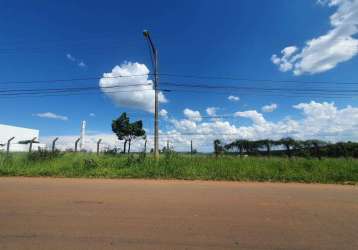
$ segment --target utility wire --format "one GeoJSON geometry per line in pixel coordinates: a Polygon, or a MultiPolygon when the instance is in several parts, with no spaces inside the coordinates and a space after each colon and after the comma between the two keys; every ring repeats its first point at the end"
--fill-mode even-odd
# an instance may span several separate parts
{"type": "Polygon", "coordinates": [[[201,84],[197,84],[169,83],[163,83],[166,85],[180,87],[190,88],[205,89],[216,89],[233,90],[231,89],[240,90],[257,90],[278,91],[308,91],[321,92],[338,93],[336,92],[358,93],[358,90],[338,90],[324,89],[320,89],[314,88],[316,89],[308,88],[303,89],[295,88],[271,88],[253,87],[239,86],[227,85],[219,84],[215,85],[201,84]]]}
{"type": "MultiPolygon", "coordinates": [[[[102,88],[95,88],[89,89],[65,89],[51,90],[32,92],[21,92],[15,93],[17,92],[7,93],[0,93],[0,96],[11,96],[15,97],[22,96],[61,96],[74,95],[78,95],[89,94],[88,92],[86,93],[82,93],[84,92],[94,90],[98,90],[102,88]]],[[[134,92],[153,91],[152,87],[151,89],[130,89],[124,90],[104,91],[102,89],[102,92],[108,94],[106,93],[134,92]]],[[[114,86],[112,87],[103,87],[103,88],[108,89],[122,88],[120,87],[122,86],[114,86]]],[[[149,85],[144,85],[147,86],[149,85]]]]}
{"type": "Polygon", "coordinates": [[[228,76],[219,76],[197,75],[192,75],[178,74],[166,73],[162,73],[161,76],[175,77],[182,78],[204,79],[221,80],[234,80],[243,81],[260,82],[281,83],[302,83],[309,84],[307,83],[316,84],[339,84],[346,85],[344,84],[351,85],[358,85],[358,82],[334,81],[313,81],[291,80],[277,80],[271,79],[249,78],[242,77],[228,76]]]}
{"type": "MultiPolygon", "coordinates": [[[[316,88],[301,89],[297,88],[273,88],[251,87],[242,86],[224,85],[219,85],[197,84],[188,84],[168,83],[168,82],[163,85],[168,85],[177,88],[173,89],[163,89],[161,90],[167,92],[184,91],[193,92],[193,90],[185,90],[193,88],[195,91],[212,90],[216,91],[219,90],[226,90],[255,91],[262,91],[271,93],[283,91],[288,92],[296,92],[306,94],[323,94],[328,93],[337,96],[345,94],[358,93],[358,90],[351,89],[347,90],[320,89],[316,88]]],[[[78,87],[76,88],[66,88],[46,89],[42,88],[20,89],[7,89],[1,90],[0,88],[0,93],[15,92],[32,92],[36,91],[57,90],[79,90],[96,89],[100,89],[100,87],[78,87]]],[[[124,85],[112,86],[115,87],[139,86],[144,85],[153,85],[150,83],[145,84],[140,84],[124,85]]],[[[80,79],[85,81],[85,78],[80,79]]],[[[105,86],[101,89],[106,88],[105,86]]]]}
{"type": "Polygon", "coordinates": [[[28,92],[45,91],[75,91],[88,90],[92,90],[109,89],[126,87],[143,86],[149,86],[153,85],[150,83],[146,83],[148,84],[136,84],[124,85],[104,86],[103,87],[97,86],[82,87],[72,88],[52,88],[28,89],[16,89],[0,90],[0,93],[19,92],[28,92]]]}
{"type": "Polygon", "coordinates": [[[326,95],[318,93],[311,93],[307,92],[303,93],[298,93],[302,95],[293,94],[295,93],[288,94],[275,92],[271,92],[265,91],[261,93],[259,92],[251,92],[245,91],[247,92],[237,90],[229,91],[217,91],[213,92],[212,90],[195,90],[175,89],[160,89],[164,92],[172,93],[179,92],[188,92],[192,94],[201,94],[205,93],[216,94],[224,94],[245,93],[245,95],[260,95],[267,96],[288,97],[302,97],[302,98],[306,97],[310,95],[313,97],[332,98],[356,98],[356,96],[354,95],[343,94],[331,95],[326,95]]]}
{"type": "MultiPolygon", "coordinates": [[[[39,90],[31,92],[21,92],[15,93],[17,92],[7,93],[0,93],[0,96],[15,96],[13,97],[22,96],[64,96],[79,95],[96,94],[95,92],[91,93],[87,91],[96,90],[101,90],[97,87],[92,89],[65,89],[55,90],[39,91],[39,90]]],[[[316,98],[329,98],[344,99],[344,98],[353,99],[357,97],[346,94],[341,94],[331,95],[316,93],[299,93],[302,95],[293,94],[289,95],[280,93],[270,92],[261,92],[263,93],[255,92],[246,92],[245,95],[261,95],[266,96],[289,97],[294,97],[298,98],[302,97],[303,98],[308,96],[316,98]]],[[[235,91],[225,92],[215,92],[204,90],[180,90],[158,89],[166,93],[181,92],[189,92],[192,94],[201,94],[205,92],[209,92],[212,94],[231,94],[235,91]]],[[[122,91],[124,90],[102,91],[104,93],[136,92],[149,91],[153,91],[153,89],[134,89],[130,90],[122,91]]],[[[121,86],[111,87],[109,88],[118,88],[121,86]]],[[[244,93],[243,91],[239,93],[244,93]]]]}
{"type": "MultiPolygon", "coordinates": [[[[317,84],[329,84],[350,85],[358,85],[358,82],[338,81],[312,81],[290,80],[283,80],[265,79],[249,78],[226,76],[212,76],[194,75],[174,74],[162,73],[158,76],[165,77],[191,78],[196,79],[219,80],[229,80],[257,82],[281,83],[294,83],[317,84]]],[[[144,76],[150,76],[155,75],[152,73],[147,73],[149,74],[128,75],[127,76],[123,75],[108,77],[95,77],[93,76],[81,78],[55,79],[42,80],[10,81],[0,82],[0,84],[12,84],[33,83],[39,83],[62,82],[66,82],[88,80],[98,80],[104,78],[104,79],[109,78],[107,79],[116,78],[126,78],[144,76]]]]}
{"type": "Polygon", "coordinates": [[[81,81],[92,80],[109,79],[126,78],[137,77],[153,75],[154,74],[138,74],[136,75],[124,75],[112,76],[92,77],[77,78],[59,79],[42,80],[38,80],[18,81],[10,81],[0,82],[0,84],[25,84],[42,83],[61,82],[66,82],[81,81]]]}

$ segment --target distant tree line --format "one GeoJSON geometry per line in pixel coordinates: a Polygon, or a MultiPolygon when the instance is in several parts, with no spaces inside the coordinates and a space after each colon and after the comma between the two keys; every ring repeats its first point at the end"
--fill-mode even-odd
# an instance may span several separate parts
{"type": "Polygon", "coordinates": [[[224,153],[227,154],[248,155],[279,156],[286,155],[289,157],[297,156],[306,157],[317,157],[319,160],[323,157],[351,157],[358,158],[358,143],[352,142],[342,142],[332,143],[320,140],[298,140],[289,137],[278,140],[271,140],[267,139],[263,140],[248,140],[240,139],[224,145],[220,140],[214,140],[214,151],[217,156],[224,153]]]}

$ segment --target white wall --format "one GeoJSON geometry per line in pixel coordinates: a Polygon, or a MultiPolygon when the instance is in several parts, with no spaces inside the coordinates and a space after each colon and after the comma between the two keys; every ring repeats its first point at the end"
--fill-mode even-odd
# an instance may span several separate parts
{"type": "MultiPolygon", "coordinates": [[[[28,152],[29,150],[29,144],[25,144],[11,143],[10,146],[9,150],[12,152],[28,152]]],[[[41,143],[33,143],[32,147],[32,151],[38,151],[39,147],[41,149],[47,149],[46,145],[41,143]]],[[[6,152],[7,148],[7,145],[1,144],[0,147],[0,152],[6,152]]]]}
{"type": "MultiPolygon", "coordinates": [[[[12,126],[1,124],[0,125],[0,144],[3,144],[3,146],[0,145],[0,150],[6,150],[6,146],[7,142],[11,137],[15,137],[15,138],[11,143],[10,150],[13,151],[28,151],[29,145],[19,144],[18,143],[19,141],[30,140],[36,137],[38,141],[39,139],[39,130],[25,128],[12,126]]],[[[38,146],[44,147],[43,146],[42,144],[33,144],[33,150],[37,150],[38,146]]]]}

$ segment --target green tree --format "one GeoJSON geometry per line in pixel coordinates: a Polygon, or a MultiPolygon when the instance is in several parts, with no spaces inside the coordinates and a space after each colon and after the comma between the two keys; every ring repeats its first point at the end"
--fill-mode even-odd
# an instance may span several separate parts
{"type": "Polygon", "coordinates": [[[292,151],[293,149],[297,144],[295,140],[293,138],[287,137],[288,138],[283,138],[276,142],[277,145],[283,145],[286,149],[287,156],[290,158],[292,157],[292,151]]]}
{"type": "Polygon", "coordinates": [[[271,149],[273,142],[274,141],[267,139],[263,139],[265,140],[260,140],[256,141],[256,146],[259,148],[264,147],[266,148],[266,152],[267,156],[270,156],[271,154],[271,149]]]}
{"type": "Polygon", "coordinates": [[[141,120],[130,123],[129,117],[127,117],[127,115],[124,111],[117,119],[112,121],[112,130],[117,136],[117,137],[120,141],[124,140],[124,147],[123,152],[126,153],[126,148],[128,142],[128,153],[130,153],[131,145],[132,140],[139,137],[145,137],[145,130],[143,129],[143,125],[141,120]]]}
{"type": "Polygon", "coordinates": [[[128,139],[129,144],[128,153],[130,153],[131,141],[136,138],[140,137],[145,138],[145,130],[143,128],[143,124],[141,120],[130,123],[130,128],[129,141],[128,139]]]}
{"type": "Polygon", "coordinates": [[[315,155],[320,161],[322,157],[320,148],[327,146],[327,143],[323,141],[319,140],[307,140],[303,142],[306,148],[310,153],[310,155],[315,155]],[[311,151],[314,150],[314,152],[311,151]]]}
{"type": "Polygon", "coordinates": [[[215,140],[214,141],[214,148],[215,156],[218,157],[219,155],[219,154],[223,153],[224,147],[222,145],[221,141],[217,139],[215,140]]]}

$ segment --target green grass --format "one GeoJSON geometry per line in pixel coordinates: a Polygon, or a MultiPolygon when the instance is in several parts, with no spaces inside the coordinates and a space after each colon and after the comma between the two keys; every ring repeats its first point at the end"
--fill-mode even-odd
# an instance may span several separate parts
{"type": "Polygon", "coordinates": [[[197,155],[192,157],[188,155],[170,154],[162,156],[157,163],[150,155],[145,158],[138,155],[125,156],[121,155],[116,156],[75,153],[67,153],[52,157],[30,157],[26,154],[12,154],[8,157],[0,153],[0,176],[43,176],[66,177],[109,178],[136,178],[169,179],[210,180],[255,181],[294,182],[317,183],[358,183],[358,159],[336,159],[326,158],[321,160],[315,159],[274,157],[270,158],[260,157],[254,157],[242,158],[234,156],[222,156],[217,158],[209,155],[197,155]]]}

